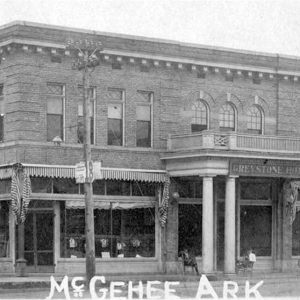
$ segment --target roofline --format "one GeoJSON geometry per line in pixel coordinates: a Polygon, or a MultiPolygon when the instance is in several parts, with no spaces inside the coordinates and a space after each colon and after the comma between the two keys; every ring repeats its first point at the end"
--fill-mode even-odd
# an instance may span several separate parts
{"type": "Polygon", "coordinates": [[[201,44],[187,43],[174,40],[155,38],[140,36],[131,35],[97,31],[93,30],[76,28],[74,27],[61,26],[35,22],[19,20],[16,20],[0,26],[0,30],[8,28],[17,25],[28,26],[59,30],[70,31],[78,33],[84,33],[97,35],[101,35],[110,37],[114,37],[126,39],[133,39],[135,40],[152,42],[163,43],[176,45],[184,47],[200,48],[210,50],[228,51],[228,52],[261,56],[265,56],[275,58],[277,57],[289,59],[296,59],[300,60],[300,56],[296,56],[283,54],[254,51],[238,49],[224,47],[203,45],[201,44]]]}

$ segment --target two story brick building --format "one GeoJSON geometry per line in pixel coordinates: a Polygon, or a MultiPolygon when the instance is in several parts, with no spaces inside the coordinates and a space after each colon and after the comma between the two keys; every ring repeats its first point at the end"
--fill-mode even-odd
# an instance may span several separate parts
{"type": "Polygon", "coordinates": [[[300,104],[300,58],[287,56],[185,44],[177,42],[105,33],[24,22],[16,22],[0,27],[0,180],[0,273],[14,273],[17,256],[17,227],[11,205],[11,184],[15,163],[21,163],[26,174],[30,176],[32,193],[25,225],[25,254],[28,272],[53,272],[60,274],[83,273],[85,266],[84,202],[83,187],[75,182],[75,164],[83,160],[82,136],[82,74],[72,68],[74,53],[65,47],[67,39],[89,39],[102,42],[104,48],[100,56],[100,64],[92,72],[90,89],[92,160],[102,162],[101,177],[94,179],[93,186],[96,262],[97,273],[163,272],[178,273],[183,268],[177,253],[186,248],[196,256],[202,273],[219,271],[234,273],[236,260],[252,247],[257,255],[256,270],[289,270],[296,268],[300,252],[300,218],[297,195],[300,175],[300,138],[298,133],[300,104]],[[163,188],[170,177],[170,195],[166,227],[160,227],[159,216],[163,188]],[[53,139],[58,136],[62,141],[61,145],[54,144],[53,139]]]}

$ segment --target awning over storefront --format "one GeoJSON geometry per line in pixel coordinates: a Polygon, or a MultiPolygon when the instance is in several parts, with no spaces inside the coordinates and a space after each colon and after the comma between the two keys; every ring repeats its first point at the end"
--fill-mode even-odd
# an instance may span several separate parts
{"type": "MultiPolygon", "coordinates": [[[[114,168],[102,167],[101,170],[101,178],[94,178],[97,179],[125,180],[132,181],[157,182],[162,183],[166,181],[167,175],[166,171],[160,170],[129,169],[118,168],[114,168]]],[[[75,178],[75,166],[55,165],[43,165],[23,164],[26,173],[32,176],[40,177],[61,178],[75,178]]],[[[5,165],[0,167],[0,179],[10,178],[12,175],[12,165],[5,165]]]]}
{"type": "MultiPolygon", "coordinates": [[[[155,206],[155,202],[145,201],[141,201],[133,203],[134,202],[117,202],[101,201],[98,200],[94,201],[94,208],[97,209],[111,209],[109,208],[116,209],[127,209],[146,208],[153,207],[155,206]]],[[[85,203],[84,199],[79,199],[81,200],[76,199],[78,200],[67,200],[66,203],[66,208],[73,209],[77,209],[75,208],[81,209],[85,208],[85,203]]]]}

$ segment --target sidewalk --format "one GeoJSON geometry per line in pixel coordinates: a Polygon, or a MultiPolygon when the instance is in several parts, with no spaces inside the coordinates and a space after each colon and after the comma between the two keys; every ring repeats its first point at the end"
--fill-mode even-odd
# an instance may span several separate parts
{"type": "MultiPolygon", "coordinates": [[[[159,281],[163,282],[168,281],[178,281],[186,287],[192,287],[198,285],[200,277],[192,274],[161,274],[146,273],[142,274],[104,274],[107,284],[112,281],[122,281],[126,282],[131,281],[137,282],[140,281],[144,282],[149,281],[159,281]]],[[[226,276],[221,273],[217,273],[216,275],[208,275],[208,280],[213,283],[214,286],[219,286],[223,285],[224,280],[233,281],[244,284],[247,279],[252,283],[264,280],[264,282],[273,283],[280,281],[287,281],[300,279],[300,273],[284,273],[274,272],[270,273],[257,272],[253,272],[253,274],[243,274],[226,276]]],[[[0,290],[11,289],[43,288],[47,288],[50,287],[50,276],[54,276],[55,280],[60,283],[63,278],[63,275],[49,274],[37,274],[31,273],[24,277],[18,277],[14,274],[0,275],[0,290]]],[[[72,275],[68,275],[70,281],[75,276],[84,276],[84,274],[76,274],[72,275]]],[[[102,275],[101,273],[96,275],[102,275]]]]}

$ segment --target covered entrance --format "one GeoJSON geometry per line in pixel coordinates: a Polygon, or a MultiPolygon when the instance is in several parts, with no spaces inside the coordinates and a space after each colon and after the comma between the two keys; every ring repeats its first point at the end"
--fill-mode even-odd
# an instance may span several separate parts
{"type": "Polygon", "coordinates": [[[27,272],[54,272],[54,225],[54,215],[52,210],[31,210],[28,214],[25,223],[25,251],[24,255],[27,262],[27,272]]]}

